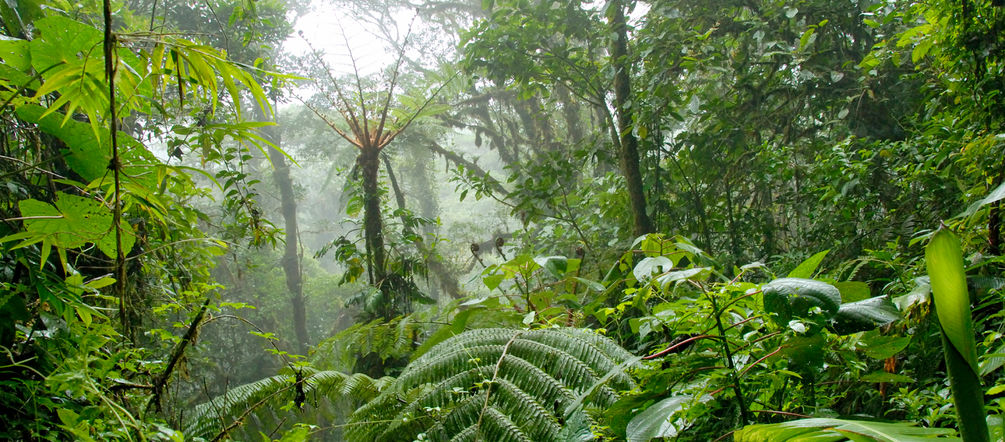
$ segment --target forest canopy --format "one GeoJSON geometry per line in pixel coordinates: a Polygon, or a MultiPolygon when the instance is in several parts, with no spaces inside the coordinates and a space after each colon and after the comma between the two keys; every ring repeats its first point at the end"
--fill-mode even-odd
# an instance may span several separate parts
{"type": "Polygon", "coordinates": [[[1005,436],[1005,286],[1001,201],[1005,196],[1005,8],[1000,0],[695,1],[445,0],[20,0],[0,2],[0,390],[0,438],[14,440],[223,440],[476,441],[695,440],[788,441],[1002,440],[1005,436]]]}

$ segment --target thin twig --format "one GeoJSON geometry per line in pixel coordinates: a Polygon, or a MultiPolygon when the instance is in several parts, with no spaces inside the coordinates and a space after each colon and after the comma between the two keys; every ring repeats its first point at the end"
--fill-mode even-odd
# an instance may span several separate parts
{"type": "Polygon", "coordinates": [[[679,348],[695,341],[708,338],[713,339],[718,339],[718,336],[710,335],[698,335],[681,341],[672,345],[665,349],[661,351],[651,355],[643,357],[644,360],[649,360],[664,356],[670,353],[679,348]]]}
{"type": "MultiPolygon", "coordinates": [[[[351,137],[339,128],[314,106],[299,96],[295,94],[296,98],[316,115],[320,118],[339,135],[354,146],[358,148],[362,148],[359,142],[355,139],[351,137]]],[[[342,118],[346,118],[344,114],[342,118]]]]}

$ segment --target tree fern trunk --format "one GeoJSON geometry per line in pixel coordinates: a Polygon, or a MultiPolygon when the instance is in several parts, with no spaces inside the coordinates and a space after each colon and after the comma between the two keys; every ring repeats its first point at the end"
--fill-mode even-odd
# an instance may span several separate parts
{"type": "Polygon", "coordinates": [[[379,286],[386,276],[386,271],[379,188],[379,149],[368,147],[361,149],[358,159],[358,163],[362,176],[362,184],[364,207],[364,233],[369,252],[369,263],[375,284],[379,286]]]}

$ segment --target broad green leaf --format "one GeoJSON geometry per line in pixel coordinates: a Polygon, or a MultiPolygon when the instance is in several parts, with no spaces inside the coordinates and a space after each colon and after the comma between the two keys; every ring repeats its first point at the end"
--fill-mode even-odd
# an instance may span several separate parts
{"type": "Polygon", "coordinates": [[[671,284],[680,281],[692,279],[706,279],[713,269],[706,267],[697,267],[693,268],[668,272],[658,277],[657,281],[660,286],[666,288],[671,284]]]}
{"type": "Polygon", "coordinates": [[[1005,365],[1005,344],[1001,344],[993,353],[982,355],[981,370],[980,374],[982,377],[995,371],[1005,365]]]}
{"type": "Polygon", "coordinates": [[[311,440],[311,433],[317,430],[316,426],[301,423],[297,423],[293,429],[285,432],[279,440],[279,442],[299,442],[311,440]]]}
{"type": "Polygon", "coordinates": [[[568,268],[568,259],[563,256],[550,256],[546,257],[535,257],[533,262],[535,262],[555,278],[562,278],[565,274],[568,268]]]}
{"type": "Polygon", "coordinates": [[[31,62],[36,71],[40,72],[56,64],[66,63],[82,58],[102,70],[104,65],[102,47],[103,36],[100,30],[92,26],[58,15],[53,15],[37,20],[34,25],[41,35],[31,42],[31,62]]]}
{"type": "Polygon", "coordinates": [[[493,290],[499,287],[500,283],[505,279],[505,275],[501,273],[494,274],[483,276],[483,282],[489,290],[493,290]]]}
{"type": "Polygon", "coordinates": [[[863,350],[865,354],[871,358],[881,360],[889,358],[904,350],[909,345],[911,338],[899,336],[884,336],[879,334],[878,331],[871,331],[863,334],[862,342],[866,345],[863,350]]]}
{"type": "Polygon", "coordinates": [[[804,50],[815,41],[816,37],[815,32],[815,28],[811,28],[808,29],[801,35],[799,43],[799,51],[804,50]]]}
{"type": "Polygon", "coordinates": [[[509,271],[522,273],[526,275],[529,275],[540,267],[534,260],[532,256],[525,254],[516,256],[502,265],[502,268],[509,271]]]}
{"type": "Polygon", "coordinates": [[[898,442],[926,441],[936,438],[940,440],[960,440],[949,436],[954,432],[950,429],[917,427],[913,423],[901,422],[892,423],[822,418],[809,418],[775,424],[760,424],[747,426],[734,433],[734,442],[787,441],[791,440],[864,441],[898,442]]]}
{"type": "Polygon", "coordinates": [[[28,73],[31,69],[29,49],[29,42],[24,40],[2,40],[0,43],[0,58],[3,62],[2,66],[4,70],[5,78],[12,80],[19,86],[26,86],[31,77],[28,73]]]}
{"type": "Polygon", "coordinates": [[[805,260],[789,273],[786,277],[793,278],[811,278],[816,271],[822,261],[829,252],[829,250],[825,250],[817,253],[805,260]]]}
{"type": "Polygon", "coordinates": [[[472,314],[477,309],[466,309],[457,313],[453,318],[450,324],[441,327],[412,352],[410,358],[413,360],[423,355],[430,349],[441,342],[454,336],[464,332],[468,320],[472,314]]]}
{"type": "Polygon", "coordinates": [[[57,411],[57,415],[62,423],[68,426],[72,426],[75,425],[79,417],[79,415],[73,411],[67,408],[58,408],[57,411]]]}
{"type": "Polygon", "coordinates": [[[6,29],[6,35],[18,36],[22,36],[26,35],[24,27],[25,24],[21,18],[17,10],[15,9],[16,3],[10,3],[7,1],[0,1],[0,18],[6,29]]]}
{"type": "Polygon", "coordinates": [[[641,260],[633,269],[633,274],[638,281],[643,282],[647,281],[651,278],[653,273],[659,273],[668,270],[673,267],[673,263],[669,258],[662,256],[655,257],[648,257],[641,260]]]}
{"type": "Polygon", "coordinates": [[[776,314],[775,320],[780,324],[787,324],[795,316],[805,316],[812,307],[818,307],[828,316],[832,316],[838,312],[841,302],[840,292],[833,285],[823,282],[809,279],[797,278],[778,278],[763,286],[762,291],[765,311],[776,314]]]}
{"type": "Polygon", "coordinates": [[[682,410],[687,403],[693,399],[691,395],[681,395],[667,398],[651,406],[634,417],[627,425],[627,439],[631,442],[646,442],[652,439],[666,437],[672,438],[677,436],[684,423],[674,416],[682,410]]]}
{"type": "Polygon", "coordinates": [[[845,281],[832,284],[840,291],[843,303],[848,303],[860,301],[867,299],[871,297],[871,289],[867,283],[859,281],[845,281]]]}
{"type": "Polygon", "coordinates": [[[781,355],[788,359],[790,368],[798,372],[805,373],[809,370],[821,367],[824,362],[825,348],[826,342],[822,334],[817,333],[809,336],[799,336],[788,339],[782,349],[781,355]]]}
{"type": "Polygon", "coordinates": [[[522,321],[523,325],[528,325],[532,324],[535,320],[536,316],[536,312],[534,311],[529,311],[524,317],[522,321]]]}
{"type": "MultiPolygon", "coordinates": [[[[59,192],[54,206],[47,203],[31,199],[19,201],[19,208],[23,217],[30,218],[23,221],[26,231],[60,249],[79,248],[88,243],[93,243],[108,256],[114,258],[116,254],[115,231],[111,211],[99,202],[92,199],[59,192]]],[[[135,241],[131,226],[123,221],[122,226],[122,239],[123,253],[128,253],[135,241]]]]}
{"type": "Polygon", "coordinates": [[[87,288],[95,290],[109,286],[115,283],[115,279],[109,276],[102,276],[88,281],[85,285],[87,288]]]}
{"type": "Polygon", "coordinates": [[[110,145],[107,130],[99,130],[100,139],[96,138],[89,125],[71,119],[64,122],[64,116],[59,113],[53,113],[44,116],[46,109],[36,105],[25,105],[17,109],[18,116],[25,121],[37,124],[41,130],[60,139],[68,147],[68,154],[65,160],[72,170],[89,182],[104,176],[107,172],[111,156],[110,145]]]}
{"type": "Polygon", "coordinates": [[[835,317],[836,327],[841,333],[850,333],[872,329],[900,319],[900,313],[896,306],[889,300],[888,296],[884,295],[856,302],[842,304],[835,317]]]}
{"type": "Polygon", "coordinates": [[[987,416],[987,420],[986,424],[988,425],[990,432],[991,440],[998,441],[1005,440],[1005,416],[992,414],[987,416]]]}
{"type": "Polygon", "coordinates": [[[988,430],[985,418],[984,393],[979,376],[974,372],[973,368],[950,341],[944,329],[941,334],[947,372],[955,408],[960,411],[957,414],[957,423],[963,439],[969,442],[989,442],[988,430]]]}

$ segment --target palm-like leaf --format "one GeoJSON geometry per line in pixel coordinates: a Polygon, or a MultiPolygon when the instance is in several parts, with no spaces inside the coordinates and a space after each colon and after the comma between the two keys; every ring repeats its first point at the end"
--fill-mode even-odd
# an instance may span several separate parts
{"type": "Polygon", "coordinates": [[[423,433],[433,440],[549,441],[558,439],[566,418],[574,412],[579,403],[604,407],[618,399],[614,389],[630,389],[635,385],[623,369],[633,361],[632,355],[610,340],[589,330],[571,329],[547,329],[528,331],[505,329],[476,329],[448,339],[413,361],[385,392],[352,415],[345,434],[349,440],[413,440],[423,433]]]}

